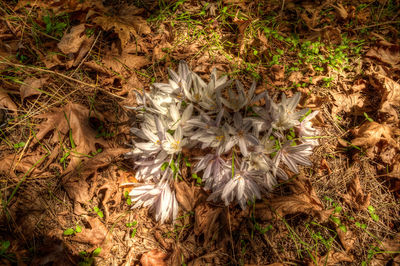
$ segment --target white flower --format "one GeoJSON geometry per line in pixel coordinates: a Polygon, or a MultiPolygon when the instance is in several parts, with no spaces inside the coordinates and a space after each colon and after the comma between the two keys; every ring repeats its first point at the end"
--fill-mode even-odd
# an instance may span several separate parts
{"type": "Polygon", "coordinates": [[[230,87],[228,90],[228,95],[229,99],[228,100],[224,98],[220,97],[222,103],[227,107],[231,109],[235,112],[237,112],[241,109],[249,104],[253,101],[253,96],[256,86],[256,82],[254,81],[251,86],[247,95],[246,94],[244,90],[243,84],[239,81],[236,81],[236,88],[238,92],[237,95],[230,87]]]}
{"type": "Polygon", "coordinates": [[[175,220],[177,216],[178,210],[178,204],[175,196],[175,192],[171,191],[170,187],[168,182],[164,182],[157,185],[155,184],[142,185],[131,190],[129,194],[132,200],[137,203],[132,208],[145,207],[149,207],[150,212],[154,214],[156,221],[163,223],[168,220],[175,220]]]}
{"type": "Polygon", "coordinates": [[[306,117],[295,127],[299,137],[301,138],[304,143],[308,143],[314,146],[318,146],[318,141],[319,140],[311,138],[318,134],[318,130],[312,127],[312,123],[311,120],[320,112],[318,111],[314,111],[306,117]]]}
{"type": "Polygon", "coordinates": [[[170,105],[170,109],[169,118],[172,120],[169,124],[169,129],[174,130],[178,128],[180,125],[186,132],[186,129],[189,129],[187,122],[191,117],[193,112],[193,104],[189,104],[185,109],[182,114],[180,113],[181,103],[180,101],[179,103],[170,105]]]}
{"type": "Polygon", "coordinates": [[[293,173],[298,174],[299,172],[297,165],[311,166],[312,164],[308,157],[312,154],[313,145],[306,143],[294,146],[290,145],[293,143],[290,140],[283,145],[274,158],[276,164],[277,166],[281,160],[293,173]]]}
{"type": "Polygon", "coordinates": [[[301,94],[298,92],[291,99],[287,99],[285,94],[282,92],[282,99],[280,103],[276,105],[269,97],[266,93],[266,105],[270,104],[270,113],[272,122],[271,126],[276,129],[282,131],[289,129],[299,124],[299,119],[307,112],[307,108],[299,111],[295,111],[300,99],[301,94]]]}
{"type": "Polygon", "coordinates": [[[239,170],[234,170],[234,177],[229,180],[220,190],[216,191],[209,196],[209,200],[215,200],[219,197],[223,200],[226,206],[227,206],[236,199],[239,204],[243,210],[247,208],[246,204],[248,200],[252,201],[256,199],[261,199],[261,194],[260,189],[257,183],[253,179],[255,172],[247,170],[248,166],[246,162],[242,162],[239,170]]]}
{"type": "Polygon", "coordinates": [[[229,151],[234,145],[238,144],[242,155],[247,157],[249,153],[248,151],[248,147],[255,146],[259,144],[259,140],[251,133],[249,131],[252,125],[251,120],[243,119],[241,114],[237,112],[233,117],[234,127],[227,125],[229,130],[229,134],[231,135],[224,145],[225,145],[225,152],[229,151]]]}
{"type": "Polygon", "coordinates": [[[181,148],[187,144],[187,139],[183,139],[182,129],[183,128],[179,127],[175,130],[173,137],[170,133],[165,134],[165,139],[162,143],[162,146],[165,151],[169,154],[174,154],[178,153],[183,149],[181,148]]]}
{"type": "Polygon", "coordinates": [[[212,154],[208,154],[202,157],[195,167],[194,172],[199,173],[197,172],[203,171],[202,179],[205,184],[205,190],[216,190],[228,181],[230,177],[231,172],[227,164],[220,156],[220,151],[215,152],[217,153],[212,154]]]}

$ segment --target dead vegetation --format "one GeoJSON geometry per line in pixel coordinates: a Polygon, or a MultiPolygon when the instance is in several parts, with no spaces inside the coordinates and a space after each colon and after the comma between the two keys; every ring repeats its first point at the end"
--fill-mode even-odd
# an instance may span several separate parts
{"type": "MultiPolygon", "coordinates": [[[[400,124],[399,120],[400,88],[400,1],[250,1],[244,0],[200,1],[79,1],[0,1],[0,171],[1,183],[0,262],[5,265],[204,265],[395,265],[400,264],[400,124]],[[283,92],[289,97],[298,91],[302,93],[301,106],[321,111],[313,123],[320,131],[320,145],[312,155],[313,167],[301,169],[301,173],[278,185],[269,196],[242,211],[237,207],[209,202],[199,179],[192,179],[191,172],[195,159],[189,158],[190,164],[182,166],[182,179],[175,187],[180,208],[179,218],[172,224],[158,224],[143,210],[133,209],[124,183],[135,183],[132,160],[125,158],[133,138],[129,130],[137,113],[124,107],[137,105],[134,91],[148,90],[151,83],[166,81],[166,67],[174,68],[182,58],[202,77],[207,77],[213,68],[248,85],[254,78],[257,82],[256,94],[267,90],[275,99],[283,92]]],[[[187,151],[195,157],[197,151],[187,151]]]]}

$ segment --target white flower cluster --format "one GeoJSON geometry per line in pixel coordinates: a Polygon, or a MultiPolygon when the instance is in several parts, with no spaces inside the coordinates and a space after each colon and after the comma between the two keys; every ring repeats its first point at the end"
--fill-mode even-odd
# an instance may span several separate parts
{"type": "Polygon", "coordinates": [[[192,171],[201,177],[205,189],[211,191],[209,199],[215,201],[222,200],[227,206],[232,202],[238,202],[243,210],[249,201],[260,199],[262,194],[272,189],[277,183],[277,177],[286,179],[287,175],[279,166],[284,165],[294,173],[299,173],[298,165],[311,166],[311,161],[307,159],[318,142],[315,137],[318,132],[312,126],[311,120],[318,112],[309,114],[308,110],[295,110],[301,97],[299,92],[289,99],[282,93],[281,103],[275,103],[265,92],[255,96],[256,82],[246,91],[241,82],[236,81],[236,85],[225,76],[218,79],[216,68],[212,71],[209,84],[205,83],[198,75],[190,70],[185,62],[181,60],[177,73],[169,69],[170,79],[168,84],[154,83],[149,94],[137,94],[138,106],[133,108],[137,111],[138,125],[130,130],[137,136],[132,152],[127,155],[135,159],[136,179],[142,183],[136,183],[129,195],[136,203],[134,207],[150,207],[157,221],[163,222],[175,219],[179,210],[173,184],[180,173],[179,165],[188,161],[182,154],[182,149],[190,150],[198,150],[202,153],[192,171]]]}

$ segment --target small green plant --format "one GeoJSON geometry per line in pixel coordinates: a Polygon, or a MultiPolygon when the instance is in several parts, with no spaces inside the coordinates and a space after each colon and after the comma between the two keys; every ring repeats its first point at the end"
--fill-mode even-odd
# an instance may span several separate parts
{"type": "Polygon", "coordinates": [[[78,225],[77,224],[75,228],[70,228],[66,229],[63,233],[64,236],[67,236],[74,235],[74,234],[82,232],[82,228],[78,225]]]}
{"type": "Polygon", "coordinates": [[[58,38],[62,37],[64,31],[68,25],[69,23],[69,19],[68,14],[55,15],[51,12],[50,12],[45,16],[43,17],[43,21],[45,24],[45,32],[50,35],[54,37],[58,38]]]}
{"type": "Polygon", "coordinates": [[[103,212],[96,206],[93,208],[93,211],[97,213],[97,215],[101,218],[105,217],[104,216],[103,212]]]}
{"type": "Polygon", "coordinates": [[[83,251],[79,252],[79,256],[81,257],[81,261],[77,264],[80,266],[89,266],[94,265],[94,258],[98,256],[101,252],[101,248],[99,247],[98,247],[90,253],[83,251]]]}
{"type": "Polygon", "coordinates": [[[134,238],[137,232],[137,227],[136,229],[137,223],[137,221],[133,221],[133,222],[128,223],[125,225],[129,228],[132,228],[131,235],[130,234],[131,238],[134,238]]]}

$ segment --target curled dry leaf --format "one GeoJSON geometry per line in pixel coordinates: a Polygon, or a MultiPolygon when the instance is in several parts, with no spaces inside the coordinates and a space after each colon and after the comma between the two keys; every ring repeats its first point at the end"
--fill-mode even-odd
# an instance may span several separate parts
{"type": "Polygon", "coordinates": [[[167,259],[167,254],[159,250],[155,249],[143,254],[140,260],[141,265],[144,266],[165,266],[167,265],[165,261],[166,257],[167,259]]]}
{"type": "Polygon", "coordinates": [[[48,77],[44,77],[39,79],[34,77],[27,77],[23,82],[23,83],[20,88],[20,93],[22,101],[27,97],[41,94],[41,93],[40,89],[45,85],[48,79],[48,77]]]}
{"type": "Polygon", "coordinates": [[[196,236],[204,235],[204,246],[208,246],[209,242],[213,239],[216,239],[215,235],[217,234],[220,229],[220,216],[222,212],[222,209],[213,207],[206,203],[202,203],[196,207],[195,212],[195,217],[194,232],[196,236]]]}
{"type": "Polygon", "coordinates": [[[388,116],[392,117],[391,121],[386,120],[389,122],[397,122],[398,118],[397,111],[393,107],[400,107],[400,84],[389,78],[381,74],[374,74],[369,77],[370,82],[373,86],[376,89],[380,92],[381,96],[381,100],[379,110],[381,113],[388,114],[388,116]]]}
{"type": "Polygon", "coordinates": [[[176,197],[179,203],[184,209],[186,211],[190,211],[194,208],[195,204],[194,186],[190,187],[189,187],[187,183],[183,181],[178,183],[176,181],[174,184],[176,193],[176,197]]]}
{"type": "Polygon", "coordinates": [[[272,71],[273,78],[275,81],[279,81],[284,79],[285,67],[283,66],[277,65],[273,65],[271,68],[271,73],[272,71]]]}
{"type": "Polygon", "coordinates": [[[284,217],[285,215],[299,213],[305,213],[317,218],[322,221],[326,221],[329,217],[333,210],[324,210],[323,205],[318,197],[315,192],[309,180],[302,178],[297,180],[293,180],[293,182],[290,186],[293,194],[289,196],[283,196],[270,199],[267,203],[271,206],[266,208],[265,204],[256,204],[256,208],[257,210],[256,214],[260,219],[265,220],[270,220],[276,217],[284,217]]]}
{"type": "Polygon", "coordinates": [[[101,245],[102,249],[100,255],[101,256],[107,256],[107,253],[112,246],[113,245],[112,241],[113,239],[111,233],[107,229],[105,225],[96,217],[91,217],[87,219],[91,228],[83,228],[81,232],[72,237],[71,240],[78,242],[92,245],[96,248],[101,245]]]}
{"type": "Polygon", "coordinates": [[[366,196],[363,192],[358,175],[348,184],[347,191],[348,189],[347,194],[342,195],[343,200],[351,207],[357,210],[363,210],[367,208],[370,204],[370,200],[371,196],[369,192],[366,196]]]}
{"type": "Polygon", "coordinates": [[[367,112],[365,100],[361,95],[360,93],[355,93],[348,95],[336,92],[331,92],[331,96],[332,95],[334,100],[333,103],[332,112],[331,110],[332,116],[336,116],[336,114],[342,111],[353,114],[358,115],[363,114],[366,110],[367,112]]]}
{"type": "Polygon", "coordinates": [[[32,167],[32,171],[27,175],[30,176],[40,172],[39,168],[44,161],[46,155],[40,154],[26,154],[18,161],[19,157],[15,156],[15,154],[11,154],[0,158],[1,163],[0,166],[0,173],[9,174],[13,177],[17,179],[16,171],[26,174],[32,167]],[[32,166],[36,165],[36,167],[32,166]]]}
{"type": "Polygon", "coordinates": [[[400,46],[398,45],[392,44],[385,41],[382,41],[375,46],[370,48],[370,49],[366,54],[367,57],[370,57],[378,60],[389,65],[396,70],[400,70],[400,46]]]}
{"type": "Polygon", "coordinates": [[[351,231],[347,229],[344,232],[342,228],[338,227],[336,227],[336,231],[342,244],[346,251],[347,252],[348,252],[353,249],[356,239],[356,235],[351,231]]]}
{"type": "Polygon", "coordinates": [[[69,55],[72,54],[76,54],[75,59],[70,61],[72,62],[67,64],[69,67],[78,65],[82,59],[86,54],[89,51],[90,47],[94,41],[94,36],[88,37],[86,34],[85,29],[86,29],[84,24],[80,24],[80,25],[72,27],[69,33],[65,34],[64,35],[61,40],[57,45],[60,50],[65,54],[69,55]]]}
{"type": "Polygon", "coordinates": [[[17,107],[13,101],[8,95],[7,93],[1,90],[0,91],[0,106],[2,106],[6,108],[15,113],[17,112],[17,107]]]}
{"type": "Polygon", "coordinates": [[[352,140],[352,145],[367,147],[372,147],[376,145],[381,141],[384,141],[389,144],[395,147],[399,146],[393,138],[394,134],[399,134],[399,130],[397,130],[388,125],[375,122],[366,121],[363,125],[353,130],[353,132],[356,138],[352,140]]]}

